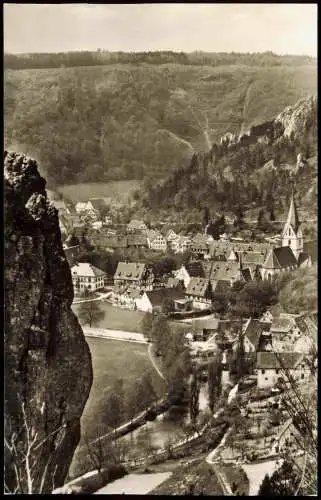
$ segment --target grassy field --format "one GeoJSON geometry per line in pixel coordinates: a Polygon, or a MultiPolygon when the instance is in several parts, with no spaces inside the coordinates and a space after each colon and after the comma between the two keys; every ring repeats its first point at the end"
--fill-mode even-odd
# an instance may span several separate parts
{"type": "MultiPolygon", "coordinates": [[[[88,401],[87,401],[81,421],[81,428],[82,438],[79,445],[80,447],[84,446],[84,435],[90,441],[98,436],[108,432],[104,422],[104,415],[106,400],[110,390],[116,380],[123,379],[125,392],[136,381],[147,372],[151,373],[154,387],[158,394],[162,394],[163,386],[163,381],[154,369],[149,359],[146,345],[95,338],[87,338],[92,357],[93,373],[93,383],[88,401]]],[[[79,455],[77,450],[70,469],[70,476],[77,475],[79,455]]]]}
{"type": "MultiPolygon", "coordinates": [[[[114,307],[106,302],[99,302],[100,308],[105,311],[105,317],[99,322],[95,326],[99,328],[104,328],[114,330],[122,330],[132,332],[140,332],[140,324],[145,313],[138,311],[131,311],[114,307]]],[[[72,308],[76,315],[79,309],[80,305],[73,305],[72,308]]]]}
{"type": "Polygon", "coordinates": [[[160,389],[159,381],[161,380],[153,368],[148,357],[146,345],[136,344],[119,341],[100,339],[87,338],[92,356],[93,369],[94,377],[92,389],[82,418],[82,426],[83,432],[89,436],[94,436],[96,431],[103,425],[104,419],[103,417],[105,401],[114,382],[118,379],[123,379],[125,391],[135,381],[148,371],[152,372],[154,376],[153,380],[158,389],[160,389]]]}
{"type": "MultiPolygon", "coordinates": [[[[140,325],[145,313],[138,311],[131,311],[114,307],[110,304],[106,302],[99,302],[101,309],[105,311],[105,317],[99,322],[95,326],[99,328],[104,328],[114,330],[122,330],[132,332],[140,332],[140,325]]],[[[170,322],[170,325],[178,331],[185,332],[189,332],[191,328],[191,325],[180,323],[170,322]]],[[[76,304],[71,307],[77,316],[80,305],[76,304]]]]}
{"type": "Polygon", "coordinates": [[[133,191],[139,187],[139,181],[133,180],[126,180],[122,181],[114,181],[103,183],[84,183],[61,186],[56,189],[64,196],[74,202],[81,201],[86,201],[90,198],[110,198],[125,202],[130,198],[133,191]]]}

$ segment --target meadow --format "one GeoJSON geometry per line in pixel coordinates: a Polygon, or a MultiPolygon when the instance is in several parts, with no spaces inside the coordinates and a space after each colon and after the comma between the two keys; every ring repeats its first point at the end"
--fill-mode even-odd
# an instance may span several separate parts
{"type": "Polygon", "coordinates": [[[125,180],[123,181],[98,182],[92,183],[82,183],[59,186],[56,190],[62,194],[64,199],[70,199],[72,202],[85,201],[92,198],[104,198],[126,202],[131,197],[133,192],[138,188],[140,183],[135,180],[125,180]]]}

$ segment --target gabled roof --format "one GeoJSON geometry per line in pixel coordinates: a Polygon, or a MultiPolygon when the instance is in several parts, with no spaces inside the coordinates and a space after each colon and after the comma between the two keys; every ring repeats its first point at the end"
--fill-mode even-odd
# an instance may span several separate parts
{"type": "Polygon", "coordinates": [[[240,271],[241,277],[243,280],[247,282],[252,281],[252,278],[251,273],[249,268],[245,268],[240,271]]]}
{"type": "Polygon", "coordinates": [[[259,251],[238,251],[236,253],[239,260],[240,256],[241,256],[243,265],[244,264],[254,264],[261,265],[264,263],[266,255],[266,251],[257,252],[259,251]]]}
{"type": "Polygon", "coordinates": [[[109,235],[99,234],[96,236],[95,243],[97,244],[112,248],[127,248],[128,244],[128,241],[126,237],[108,236],[109,235]]]}
{"type": "Polygon", "coordinates": [[[155,239],[160,237],[160,238],[164,240],[164,238],[162,234],[158,231],[152,230],[147,230],[146,235],[150,242],[154,241],[155,239]]]}
{"type": "Polygon", "coordinates": [[[288,245],[283,247],[277,247],[270,250],[263,265],[264,268],[271,269],[283,269],[281,268],[296,266],[297,262],[292,250],[288,245]]]}
{"type": "Polygon", "coordinates": [[[131,229],[137,229],[146,228],[146,224],[141,220],[133,219],[128,223],[127,227],[131,229]]]}
{"type": "Polygon", "coordinates": [[[244,335],[246,335],[249,340],[256,350],[258,349],[262,332],[267,330],[269,328],[269,324],[264,323],[259,320],[251,318],[250,318],[245,326],[244,331],[244,335]]]}
{"type": "Polygon", "coordinates": [[[271,332],[275,332],[288,333],[294,325],[294,319],[289,317],[280,317],[278,318],[273,318],[271,326],[271,332]]]}
{"type": "Polygon", "coordinates": [[[192,277],[186,290],[186,294],[189,295],[200,297],[205,297],[206,293],[210,287],[210,283],[208,279],[196,277],[192,277]]]}
{"type": "Polygon", "coordinates": [[[257,352],[257,363],[256,365],[258,369],[295,369],[305,358],[304,354],[294,352],[276,353],[272,351],[257,352]]]}
{"type": "Polygon", "coordinates": [[[78,263],[72,267],[71,270],[72,275],[75,275],[83,277],[100,277],[105,275],[106,273],[103,271],[92,265],[88,263],[78,263]]]}
{"type": "Polygon", "coordinates": [[[204,269],[204,267],[202,261],[198,261],[194,260],[196,261],[190,261],[185,267],[190,277],[196,277],[205,278],[204,269]]]}
{"type": "Polygon", "coordinates": [[[170,299],[175,300],[184,299],[185,295],[182,291],[182,290],[175,288],[162,288],[157,290],[147,291],[145,293],[151,303],[153,307],[161,306],[165,299],[170,299]]]}
{"type": "Polygon", "coordinates": [[[223,294],[227,292],[231,287],[230,281],[226,280],[219,280],[215,282],[211,282],[213,291],[216,294],[223,294]]]}
{"type": "Polygon", "coordinates": [[[147,269],[146,263],[133,263],[119,262],[113,279],[123,279],[131,281],[141,280],[144,274],[147,269]]]}
{"type": "Polygon", "coordinates": [[[165,287],[168,288],[175,288],[179,286],[180,284],[180,280],[177,280],[179,279],[173,277],[169,277],[166,283],[165,282],[165,287]]]}
{"type": "Polygon", "coordinates": [[[304,253],[310,256],[311,258],[312,263],[316,262],[318,259],[318,241],[316,240],[308,240],[310,241],[305,241],[303,245],[303,249],[304,253]]]}
{"type": "Polygon", "coordinates": [[[219,261],[214,261],[212,267],[210,277],[211,281],[227,280],[231,281],[237,278],[239,271],[239,265],[237,262],[219,261]]]}
{"type": "Polygon", "coordinates": [[[304,263],[308,263],[310,261],[310,257],[307,253],[303,252],[302,251],[299,255],[297,263],[298,267],[301,267],[304,263]]]}
{"type": "Polygon", "coordinates": [[[127,246],[147,246],[147,237],[145,236],[147,235],[134,233],[135,234],[128,234],[127,239],[127,246]]]}

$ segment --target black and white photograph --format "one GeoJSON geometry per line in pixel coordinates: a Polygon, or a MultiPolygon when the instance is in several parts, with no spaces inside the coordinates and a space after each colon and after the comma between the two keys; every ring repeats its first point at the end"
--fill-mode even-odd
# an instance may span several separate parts
{"type": "Polygon", "coordinates": [[[317,292],[318,248],[317,3],[14,3],[3,3],[4,237],[4,494],[56,494],[234,496],[317,496],[318,297],[317,292]]]}

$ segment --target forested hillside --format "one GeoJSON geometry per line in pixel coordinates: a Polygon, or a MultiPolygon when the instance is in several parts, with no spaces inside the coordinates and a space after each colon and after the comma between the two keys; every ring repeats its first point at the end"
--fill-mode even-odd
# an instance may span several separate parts
{"type": "Polygon", "coordinates": [[[4,79],[4,122],[5,148],[23,150],[38,159],[51,186],[80,182],[105,182],[110,180],[139,179],[160,180],[172,172],[189,165],[195,152],[208,153],[226,132],[238,134],[255,125],[271,119],[285,107],[316,91],[317,85],[315,59],[291,56],[282,57],[271,54],[176,54],[172,53],[118,54],[98,52],[91,55],[92,63],[88,58],[90,53],[59,55],[6,56],[4,79]],[[7,69],[20,67],[41,69],[7,69]],[[69,67],[80,64],[89,66],[69,67]]]}
{"type": "Polygon", "coordinates": [[[145,181],[140,193],[141,206],[150,207],[155,210],[164,209],[172,213],[178,212],[182,215],[190,210],[199,211],[210,208],[212,213],[229,211],[238,216],[253,207],[262,207],[271,214],[273,221],[275,210],[282,213],[287,211],[292,188],[296,189],[296,197],[301,209],[305,212],[307,218],[316,217],[317,186],[317,100],[313,97],[302,100],[280,112],[274,119],[250,128],[248,133],[237,137],[227,136],[219,143],[215,143],[209,152],[194,154],[191,161],[177,169],[159,182],[145,181]]]}

